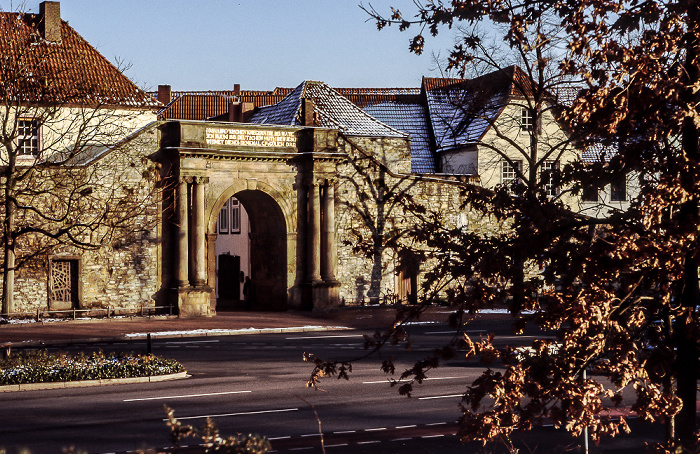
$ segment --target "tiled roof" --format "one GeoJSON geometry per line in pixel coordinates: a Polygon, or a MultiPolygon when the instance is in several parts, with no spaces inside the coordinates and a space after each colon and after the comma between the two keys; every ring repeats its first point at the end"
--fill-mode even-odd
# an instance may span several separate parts
{"type": "Polygon", "coordinates": [[[194,95],[190,94],[186,94],[176,98],[159,113],[159,119],[164,120],[178,119],[181,120],[203,120],[210,117],[224,114],[229,112],[229,107],[230,103],[237,101],[236,97],[231,96],[207,94],[194,95]]]}
{"type": "Polygon", "coordinates": [[[297,87],[287,96],[277,104],[260,108],[251,117],[250,122],[257,123],[287,125],[300,125],[302,99],[312,99],[314,106],[314,120],[317,126],[337,128],[349,135],[359,135],[393,137],[406,137],[406,134],[388,126],[366,113],[343,96],[323,82],[305,81],[297,87]]]}
{"type": "Polygon", "coordinates": [[[376,96],[385,96],[408,95],[420,95],[420,88],[407,87],[409,88],[333,88],[338,92],[344,96],[349,98],[352,96],[358,96],[363,97],[375,95],[376,96]]]}
{"type": "Polygon", "coordinates": [[[362,109],[385,124],[410,135],[411,159],[411,171],[415,173],[435,173],[435,161],[430,145],[428,123],[424,109],[418,97],[414,97],[414,103],[406,99],[402,101],[396,100],[389,100],[368,105],[362,109]]]}
{"type": "MultiPolygon", "coordinates": [[[[171,101],[159,114],[159,119],[166,120],[176,119],[185,120],[205,120],[222,115],[228,114],[230,103],[235,102],[251,103],[256,107],[274,104],[282,100],[284,96],[280,93],[287,89],[277,89],[273,91],[260,91],[248,90],[237,92],[232,90],[228,91],[171,91],[171,101]]],[[[151,96],[158,96],[154,91],[151,96]]]]}
{"type": "Polygon", "coordinates": [[[437,151],[451,149],[479,141],[505,105],[508,99],[507,90],[484,90],[481,86],[472,84],[470,81],[438,85],[429,81],[423,86],[435,88],[425,90],[427,105],[437,151]]]}
{"type": "Polygon", "coordinates": [[[508,102],[512,99],[532,96],[534,88],[529,77],[518,66],[512,66],[472,79],[423,78],[423,89],[425,93],[437,151],[451,149],[474,143],[480,140],[508,102]]]}
{"type": "Polygon", "coordinates": [[[154,108],[160,106],[158,102],[135,85],[64,21],[60,24],[61,42],[48,42],[42,38],[39,29],[40,15],[0,12],[0,79],[2,86],[0,93],[8,100],[35,103],[60,103],[88,105],[107,105],[154,108]]]}

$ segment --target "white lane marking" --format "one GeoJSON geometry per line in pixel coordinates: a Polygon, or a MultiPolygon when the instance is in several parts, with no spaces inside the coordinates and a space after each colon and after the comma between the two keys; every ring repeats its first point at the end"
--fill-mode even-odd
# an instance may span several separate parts
{"type": "Polygon", "coordinates": [[[428,400],[433,399],[450,398],[463,397],[463,394],[456,394],[452,395],[435,396],[425,397],[419,397],[418,400],[428,400]]]}
{"type": "MultiPolygon", "coordinates": [[[[452,377],[436,377],[424,378],[423,381],[438,380],[464,379],[466,379],[466,377],[460,377],[454,376],[452,377]]],[[[361,383],[363,384],[378,384],[383,383],[385,384],[390,383],[388,378],[384,380],[372,381],[367,381],[361,383]]]]}
{"type": "Polygon", "coordinates": [[[354,430],[348,430],[344,431],[338,431],[332,433],[334,434],[345,434],[356,433],[356,431],[354,430]]]}
{"type": "Polygon", "coordinates": [[[443,437],[446,435],[442,434],[438,434],[440,435],[432,435],[422,436],[421,438],[425,439],[430,438],[434,438],[443,437]]]}
{"type": "Polygon", "coordinates": [[[356,334],[354,335],[338,335],[316,336],[311,336],[289,337],[285,339],[287,340],[304,339],[318,339],[339,338],[349,338],[364,337],[364,335],[356,334]]]}
{"type": "MultiPolygon", "coordinates": [[[[454,334],[460,332],[458,333],[473,334],[483,334],[488,332],[485,330],[467,330],[459,331],[455,329],[451,330],[441,331],[432,331],[423,333],[426,335],[439,334],[454,334]]],[[[499,338],[502,336],[496,336],[499,338]]]]}
{"type": "Polygon", "coordinates": [[[312,434],[303,434],[299,436],[301,437],[311,437],[320,436],[320,434],[316,433],[312,434]]]}
{"type": "Polygon", "coordinates": [[[405,426],[396,426],[395,429],[401,429],[414,428],[418,426],[416,425],[407,425],[405,426]]]}
{"type": "Polygon", "coordinates": [[[445,425],[448,423],[446,422],[440,422],[436,423],[431,423],[425,425],[427,426],[432,426],[445,425]]]}
{"type": "MultiPolygon", "coordinates": [[[[178,417],[177,420],[188,420],[195,419],[212,418],[234,416],[249,415],[258,414],[277,413],[297,411],[300,409],[298,408],[289,408],[287,409],[268,410],[245,412],[230,413],[224,414],[207,415],[184,417],[178,417]]],[[[167,421],[167,419],[163,419],[163,421],[167,421]]]]}
{"type": "Polygon", "coordinates": [[[326,448],[337,447],[341,447],[348,446],[348,444],[346,443],[340,443],[338,444],[333,444],[325,445],[326,448]]]}
{"type": "Polygon", "coordinates": [[[291,439],[291,436],[282,436],[278,437],[266,438],[269,440],[274,440],[287,439],[291,439]]]}
{"type": "Polygon", "coordinates": [[[391,439],[390,441],[394,442],[403,441],[407,441],[412,439],[410,438],[397,438],[395,439],[391,439]]]}
{"type": "Polygon", "coordinates": [[[187,395],[165,396],[154,397],[146,398],[140,398],[124,399],[123,402],[145,401],[154,400],[163,400],[172,399],[187,398],[200,397],[213,396],[234,394],[251,393],[252,391],[247,390],[245,391],[235,391],[227,392],[209,393],[195,394],[187,395]]]}
{"type": "Polygon", "coordinates": [[[387,428],[382,427],[380,428],[375,428],[365,429],[366,432],[379,431],[387,430],[387,428]]]}
{"type": "Polygon", "coordinates": [[[373,444],[380,443],[380,440],[373,440],[371,441],[366,441],[356,443],[359,445],[369,444],[373,444]]]}
{"type": "Polygon", "coordinates": [[[168,341],[163,343],[167,345],[170,344],[186,344],[207,343],[218,343],[221,341],[217,340],[201,340],[197,341],[168,341]]]}

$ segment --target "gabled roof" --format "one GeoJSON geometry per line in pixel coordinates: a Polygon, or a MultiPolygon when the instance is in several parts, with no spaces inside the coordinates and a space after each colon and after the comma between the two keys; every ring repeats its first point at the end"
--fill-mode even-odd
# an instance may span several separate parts
{"type": "Polygon", "coordinates": [[[39,31],[41,16],[34,14],[0,12],[0,95],[12,101],[45,104],[63,103],[96,106],[101,105],[154,108],[161,104],[135,85],[64,21],[60,21],[60,42],[50,42],[44,39],[39,31]]]}
{"type": "Polygon", "coordinates": [[[323,82],[305,81],[297,87],[287,96],[278,103],[257,109],[249,121],[253,123],[287,125],[300,125],[302,100],[307,99],[313,100],[314,110],[314,121],[316,126],[336,128],[350,135],[393,137],[406,137],[406,134],[385,124],[368,114],[323,82]]]}
{"type": "Polygon", "coordinates": [[[531,96],[534,88],[526,74],[515,65],[473,79],[423,78],[422,87],[426,97],[427,106],[437,152],[461,147],[478,142],[492,125],[504,107],[513,99],[521,99],[531,96]]]}
{"type": "Polygon", "coordinates": [[[507,102],[508,98],[507,91],[486,86],[475,85],[469,81],[463,81],[450,84],[435,84],[433,80],[424,80],[425,94],[428,112],[432,128],[436,151],[448,150],[478,142],[496,119],[507,102]]]}

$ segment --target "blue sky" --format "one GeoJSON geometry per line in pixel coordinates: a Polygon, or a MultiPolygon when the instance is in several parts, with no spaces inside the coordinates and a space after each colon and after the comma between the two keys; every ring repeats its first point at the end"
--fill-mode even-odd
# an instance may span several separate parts
{"type": "MultiPolygon", "coordinates": [[[[394,26],[378,32],[375,24],[358,6],[360,0],[246,0],[234,1],[212,0],[62,0],[61,16],[109,60],[130,64],[126,74],[140,86],[150,90],[161,84],[170,84],[174,90],[231,90],[236,82],[244,89],[269,90],[276,86],[294,87],[306,79],[323,81],[335,87],[419,87],[422,75],[439,76],[432,53],[442,52],[443,56],[454,38],[449,32],[428,41],[427,51],[419,57],[407,51],[412,32],[401,32],[394,26]]],[[[5,11],[20,10],[38,13],[40,0],[0,0],[0,8],[5,11]]],[[[415,10],[412,0],[375,0],[370,3],[379,11],[390,13],[390,6],[397,6],[406,14],[415,10]]]]}

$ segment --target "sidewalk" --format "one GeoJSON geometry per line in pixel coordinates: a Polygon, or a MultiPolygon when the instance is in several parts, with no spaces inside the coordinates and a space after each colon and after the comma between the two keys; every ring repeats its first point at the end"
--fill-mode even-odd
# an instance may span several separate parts
{"type": "MultiPolygon", "coordinates": [[[[259,333],[270,332],[313,331],[343,329],[381,329],[390,326],[395,317],[395,309],[388,307],[355,307],[336,309],[324,312],[220,312],[214,317],[181,318],[169,316],[98,319],[88,319],[4,324],[0,326],[0,345],[24,346],[60,344],[75,342],[86,342],[122,340],[130,338],[145,338],[149,333],[154,337],[175,337],[259,333]]],[[[420,320],[428,322],[446,322],[449,312],[449,308],[432,308],[420,320]]],[[[489,317],[501,316],[505,314],[494,314],[489,317]]]]}

